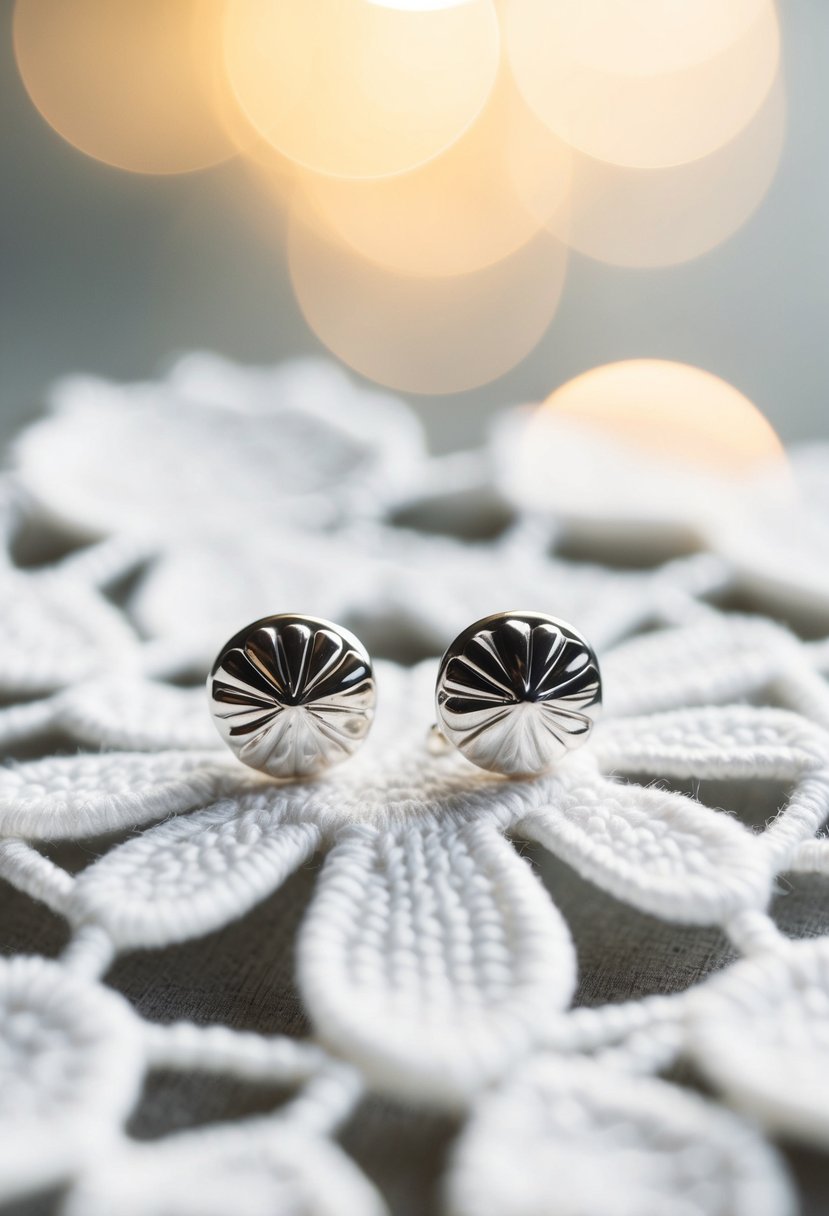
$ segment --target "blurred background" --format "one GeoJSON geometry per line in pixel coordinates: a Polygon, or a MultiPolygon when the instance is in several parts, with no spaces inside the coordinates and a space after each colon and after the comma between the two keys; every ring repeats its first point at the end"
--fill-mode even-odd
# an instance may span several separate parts
{"type": "Polygon", "coordinates": [[[2,440],[38,411],[50,380],[74,369],[125,379],[149,377],[177,351],[199,346],[259,364],[326,348],[370,381],[392,386],[417,408],[438,451],[476,442],[489,415],[502,404],[541,400],[572,375],[615,360],[652,356],[696,365],[725,378],[755,403],[785,440],[826,435],[829,350],[823,331],[829,310],[829,160],[826,154],[829,6],[822,0],[702,2],[693,7],[692,30],[648,26],[648,2],[626,29],[609,15],[626,7],[589,0],[585,5],[401,0],[388,4],[335,0],[313,7],[183,0],[176,6],[108,0],[21,0],[1,6],[2,276],[2,440]],[[362,96],[337,72],[357,59],[362,96]]]}

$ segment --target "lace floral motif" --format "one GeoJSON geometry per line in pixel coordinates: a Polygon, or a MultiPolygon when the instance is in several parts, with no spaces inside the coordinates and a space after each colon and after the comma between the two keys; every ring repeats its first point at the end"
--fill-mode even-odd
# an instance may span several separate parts
{"type": "MultiPolygon", "coordinates": [[[[65,1181],[68,1214],[382,1213],[385,1202],[334,1139],[366,1089],[452,1111],[462,1121],[445,1182],[446,1210],[459,1216],[589,1212],[599,1216],[785,1216],[795,1210],[791,1186],[777,1151],[756,1126],[829,1144],[829,956],[826,939],[787,941],[767,914],[776,877],[785,871],[829,872],[829,851],[820,833],[829,811],[829,645],[803,641],[773,620],[714,607],[744,576],[725,554],[702,553],[632,573],[569,562],[547,552],[556,527],[521,512],[499,540],[470,543],[395,527],[390,512],[403,501],[443,495],[476,464],[426,458],[402,405],[376,406],[326,367],[250,373],[202,356],[184,361],[164,384],[127,390],[80,381],[57,391],[57,414],[29,430],[17,449],[28,527],[44,527],[42,511],[102,540],[42,569],[0,572],[11,610],[0,646],[0,740],[30,749],[58,735],[75,753],[18,761],[0,771],[0,875],[68,921],[71,941],[59,961],[11,956],[0,963],[0,1181],[6,1196],[65,1181]],[[176,683],[249,616],[293,608],[377,623],[383,613],[435,656],[455,630],[488,611],[518,603],[571,618],[599,646],[607,707],[587,742],[550,775],[512,781],[426,749],[437,662],[375,664],[380,697],[373,732],[354,758],[314,782],[272,782],[236,762],[210,725],[203,689],[176,683]],[[103,979],[115,954],[197,938],[246,915],[301,865],[324,857],[296,944],[297,985],[313,1031],[306,1041],[186,1023],[148,1024],[103,979]],[[526,844],[551,852],[604,892],[666,922],[720,927],[742,958],[681,993],[574,1008],[578,958],[568,924],[526,857],[526,844]],[[148,1071],[159,1067],[257,1078],[293,1087],[294,1096],[267,1115],[136,1143],[123,1129],[148,1071]],[[273,492],[281,532],[260,537],[274,563],[263,577],[259,543],[239,543],[218,594],[195,633],[184,628],[199,588],[210,584],[264,480],[253,436],[282,421],[280,467],[306,466],[273,492]],[[184,453],[205,469],[231,435],[238,500],[220,528],[171,477],[155,493],[137,470],[184,453]],[[786,790],[778,815],[756,828],[664,782],[776,782],[786,790]],[[96,837],[122,828],[134,831],[75,876],[51,861],[46,841],[96,837]],[[135,471],[114,480],[106,447],[85,443],[91,426],[103,426],[109,445],[140,444],[135,471]],[[653,1076],[678,1059],[691,1062],[709,1081],[709,1099],[653,1076]],[[133,570],[144,570],[119,611],[100,590],[133,570]],[[141,537],[125,529],[137,517],[146,523],[141,537]]],[[[14,493],[5,499],[8,535],[17,529],[14,493]]]]}

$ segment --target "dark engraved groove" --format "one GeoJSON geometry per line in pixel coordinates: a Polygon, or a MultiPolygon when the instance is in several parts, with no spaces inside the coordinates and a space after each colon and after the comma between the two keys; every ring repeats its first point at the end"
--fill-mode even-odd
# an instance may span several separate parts
{"type": "Polygon", "coordinates": [[[322,619],[284,614],[258,620],[233,637],[220,652],[208,679],[208,696],[213,719],[224,740],[244,763],[274,776],[288,778],[313,775],[351,755],[365,738],[373,718],[376,694],[370,659],[359,641],[347,631],[322,619]]]}
{"type": "Polygon", "coordinates": [[[473,624],[457,638],[442,659],[436,690],[436,707],[440,729],[475,765],[514,776],[542,773],[587,739],[601,704],[601,681],[596,657],[586,640],[572,627],[545,614],[519,611],[496,614],[473,624]]]}

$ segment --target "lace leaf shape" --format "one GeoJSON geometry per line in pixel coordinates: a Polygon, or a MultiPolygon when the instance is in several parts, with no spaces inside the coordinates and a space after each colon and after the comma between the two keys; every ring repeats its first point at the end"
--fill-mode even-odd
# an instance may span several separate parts
{"type": "Polygon", "coordinates": [[[70,911],[76,920],[100,924],[120,948],[158,947],[204,934],[238,919],[271,893],[317,850],[320,840],[320,830],[311,823],[283,824],[272,795],[262,792],[237,797],[183,817],[170,820],[117,847],[87,869],[76,880],[70,911]]]}
{"type": "Polygon", "coordinates": [[[611,715],[635,715],[679,708],[739,701],[768,685],[777,676],[785,673],[796,651],[796,644],[791,634],[775,623],[757,617],[723,616],[713,614],[693,623],[637,636],[610,651],[602,661],[606,708],[611,715]]]}
{"type": "Polygon", "coordinates": [[[132,534],[138,527],[163,548],[183,535],[244,535],[269,518],[279,518],[298,531],[338,522],[341,514],[379,514],[419,472],[425,456],[421,429],[412,411],[396,398],[358,386],[338,368],[322,361],[298,360],[269,371],[241,368],[215,356],[187,356],[159,383],[117,385],[89,376],[66,377],[51,392],[52,414],[29,427],[15,444],[17,475],[36,502],[82,535],[132,534]],[[129,452],[130,460],[119,462],[117,476],[113,475],[113,453],[129,452]],[[222,485],[222,495],[204,494],[205,485],[222,485]],[[240,476],[227,477],[228,468],[239,469],[240,476]]]}
{"type": "Polygon", "coordinates": [[[142,1077],[141,1024],[120,996],[71,974],[57,963],[34,957],[17,956],[0,962],[0,1197],[9,1198],[28,1189],[40,1189],[58,1182],[100,1152],[101,1142],[127,1115],[137,1096],[142,1077]]]}
{"type": "Polygon", "coordinates": [[[7,695],[40,695],[74,684],[130,657],[137,651],[137,640],[122,614],[95,590],[74,579],[50,575],[33,575],[4,571],[0,575],[0,593],[3,599],[3,628],[0,632],[0,691],[7,695]]]}
{"type": "Polygon", "coordinates": [[[161,1149],[153,1145],[134,1145],[103,1157],[73,1187],[61,1212],[65,1216],[160,1216],[208,1216],[352,1216],[386,1216],[386,1207],[375,1189],[339,1146],[278,1116],[270,1119],[249,1120],[168,1136],[161,1149]]]}
{"type": "Polygon", "coordinates": [[[829,939],[825,938],[785,944],[787,950],[741,961],[723,975],[711,980],[697,995],[689,1028],[689,1046],[694,1059],[711,1083],[734,1105],[775,1132],[797,1137],[821,1148],[829,1147],[829,1094],[825,1080],[829,1074],[829,939]]]}
{"type": "Polygon", "coordinates": [[[594,1062],[545,1055],[531,1059],[518,1073],[481,1099],[455,1150],[448,1178],[449,1216],[525,1216],[541,1212],[549,1216],[704,1216],[794,1216],[795,1200],[780,1159],[750,1127],[698,1097],[657,1080],[611,1070],[594,1062]]]}
{"type": "Polygon", "coordinates": [[[130,613],[140,630],[148,637],[161,638],[206,668],[213,662],[219,643],[243,622],[255,620],[266,606],[289,603],[326,614],[329,619],[342,620],[356,607],[368,606],[377,600],[378,588],[364,551],[356,547],[346,534],[307,533],[297,544],[297,532],[274,527],[248,544],[235,535],[228,537],[191,538],[177,542],[173,550],[160,553],[129,598],[130,613]],[[359,580],[353,576],[359,563],[359,580]]]}
{"type": "Polygon", "coordinates": [[[783,777],[794,780],[802,773],[829,765],[829,735],[813,726],[804,718],[790,711],[743,705],[678,710],[603,722],[596,728],[592,749],[603,768],[621,773],[647,773],[662,777],[740,779],[783,777]]]}
{"type": "Polygon", "coordinates": [[[551,783],[549,806],[525,816],[514,829],[521,835],[539,842],[576,869],[583,876],[620,899],[666,920],[699,924],[718,923],[725,916],[741,907],[763,905],[772,882],[769,864],[755,836],[730,816],[709,809],[685,796],[665,790],[615,783],[570,762],[570,772],[551,783]]]}
{"type": "Polygon", "coordinates": [[[566,1006],[575,986],[575,956],[568,930],[535,876],[491,821],[429,823],[379,831],[364,825],[345,830],[326,862],[298,941],[298,980],[320,1039],[359,1065],[377,1087],[433,1101],[456,1102],[502,1071],[511,1059],[523,1053],[555,1010],[566,1006]]]}
{"type": "Polygon", "coordinates": [[[60,839],[95,835],[145,823],[210,803],[225,792],[246,789],[244,771],[239,773],[240,766],[213,753],[171,751],[151,754],[113,752],[52,757],[0,769],[0,835],[11,835],[31,839],[60,839]]]}
{"type": "Polygon", "coordinates": [[[113,750],[162,751],[183,749],[206,750],[214,748],[222,755],[221,744],[206,712],[205,694],[202,687],[182,688],[127,673],[85,682],[61,694],[56,710],[54,724],[81,743],[94,744],[113,750]]]}

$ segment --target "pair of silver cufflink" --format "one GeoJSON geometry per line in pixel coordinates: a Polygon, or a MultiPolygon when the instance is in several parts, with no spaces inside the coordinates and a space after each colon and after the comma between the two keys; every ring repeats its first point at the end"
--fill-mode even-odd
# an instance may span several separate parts
{"type": "MultiPolygon", "coordinates": [[[[586,639],[568,623],[539,612],[507,610],[474,622],[454,639],[441,660],[435,690],[436,723],[431,738],[441,749],[453,744],[476,766],[509,776],[531,776],[545,772],[588,737],[601,706],[601,678],[596,655],[586,639]]],[[[374,716],[377,689],[370,656],[357,637],[337,624],[308,615],[280,614],[259,619],[234,635],[220,650],[206,683],[210,707],[218,732],[241,761],[276,778],[311,777],[352,755],[367,736],[374,716]]]]}

